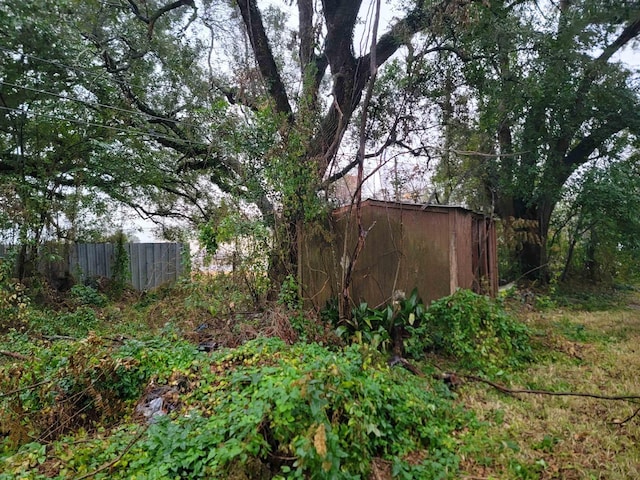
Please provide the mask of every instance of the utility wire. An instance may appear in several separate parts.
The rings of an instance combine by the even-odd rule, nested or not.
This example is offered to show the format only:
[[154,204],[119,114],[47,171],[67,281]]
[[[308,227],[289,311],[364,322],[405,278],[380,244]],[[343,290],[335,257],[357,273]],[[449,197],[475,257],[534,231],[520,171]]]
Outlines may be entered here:
[[147,114],[140,111],[132,110],[119,107],[112,105],[89,101],[45,90],[19,85],[13,83],[0,80],[0,85],[21,89],[55,97],[66,100],[72,101],[92,107],[100,107],[134,115],[145,117],[147,119],[168,121],[187,126],[196,126],[198,125],[169,117]]
[[209,144],[205,143],[181,139],[177,137],[172,137],[152,132],[134,129],[128,129],[101,124],[92,122],[54,115],[34,112],[0,105],[0,110],[3,110],[29,116],[48,118],[61,121],[65,121],[82,125],[108,129],[129,134],[137,134],[147,136],[153,138],[157,138],[164,139],[189,145],[200,146],[209,146]]

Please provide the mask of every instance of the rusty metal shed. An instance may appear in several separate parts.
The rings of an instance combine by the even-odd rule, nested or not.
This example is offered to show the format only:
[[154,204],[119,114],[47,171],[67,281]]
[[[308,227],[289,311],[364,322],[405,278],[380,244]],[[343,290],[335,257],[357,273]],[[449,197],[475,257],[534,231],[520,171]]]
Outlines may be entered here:
[[[362,203],[362,224],[367,233],[364,247],[357,260],[351,288],[351,297],[356,302],[365,301],[371,306],[378,306],[390,301],[395,291],[399,290],[409,294],[416,286],[424,302],[429,303],[433,300],[449,295],[459,288],[468,288],[480,293],[496,295],[498,287],[497,254],[495,225],[492,219],[461,207],[447,206],[427,206],[409,203],[367,200]],[[330,298],[338,297],[347,256],[352,255],[357,238],[357,222],[354,208],[347,206],[335,209],[326,229],[302,232],[299,236],[299,275],[305,300],[315,308],[322,308]]]

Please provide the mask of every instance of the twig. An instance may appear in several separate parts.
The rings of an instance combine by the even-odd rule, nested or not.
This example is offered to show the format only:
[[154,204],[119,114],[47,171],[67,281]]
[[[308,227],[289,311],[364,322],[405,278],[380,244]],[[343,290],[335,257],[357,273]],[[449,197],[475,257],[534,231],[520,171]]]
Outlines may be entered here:
[[375,480],[382,480],[381,476],[380,475],[376,464],[374,460],[372,463],[372,472],[374,476]]
[[0,398],[2,398],[10,396],[20,392],[32,389],[45,384],[51,382],[51,380],[44,380],[31,385],[30,385],[12,390],[8,392],[2,393],[0,394]]
[[143,435],[147,430],[151,424],[146,424],[140,431],[129,443],[125,448],[120,454],[120,455],[113,460],[103,465],[97,469],[93,471],[81,476],[76,478],[75,480],[81,480],[89,478],[94,476],[99,473],[111,468],[123,458],[133,446]]
[[79,338],[71,336],[63,335],[42,335],[41,337],[46,340],[54,341],[57,340],[66,340],[75,341],[79,340]]
[[481,382],[489,385],[504,393],[511,394],[532,394],[554,396],[566,396],[585,397],[605,400],[620,401],[628,401],[636,403],[635,401],[640,400],[640,395],[631,395],[613,396],[579,392],[575,392],[559,391],[561,392],[542,390],[518,389],[512,389],[480,377],[469,375],[459,375],[462,377],[469,380]]
[[639,408],[635,410],[634,413],[629,416],[623,420],[619,421],[617,421],[611,422],[616,425],[621,426],[628,422],[638,415],[640,412],[640,408]]
[[21,360],[29,360],[29,357],[25,355],[15,352],[0,350],[0,354],[6,356],[16,359]]
[[401,366],[415,375],[420,377],[424,377],[424,373],[404,358],[398,355],[394,355],[389,361],[389,366],[393,367],[393,366],[397,365]]

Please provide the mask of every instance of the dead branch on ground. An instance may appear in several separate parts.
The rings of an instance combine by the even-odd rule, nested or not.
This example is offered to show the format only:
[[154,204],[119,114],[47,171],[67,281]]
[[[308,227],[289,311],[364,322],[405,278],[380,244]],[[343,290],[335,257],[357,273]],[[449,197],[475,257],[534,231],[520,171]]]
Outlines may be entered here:
[[584,397],[604,400],[617,401],[626,401],[634,403],[638,403],[640,400],[640,395],[628,395],[614,396],[580,392],[558,391],[554,391],[531,389],[511,389],[505,386],[477,376],[471,375],[457,375],[460,377],[469,380],[484,383],[491,386],[500,391],[507,394],[532,394],[554,396],[565,396]]
[[28,360],[29,358],[28,356],[15,352],[0,350],[0,355],[8,356],[9,357],[20,360]]

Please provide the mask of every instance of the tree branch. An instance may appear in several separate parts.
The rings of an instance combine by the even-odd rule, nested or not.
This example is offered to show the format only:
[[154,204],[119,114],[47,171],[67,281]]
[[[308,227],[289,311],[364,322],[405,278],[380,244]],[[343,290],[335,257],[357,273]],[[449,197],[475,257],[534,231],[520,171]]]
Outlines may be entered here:
[[2,355],[10,357],[19,360],[29,360],[29,357],[25,355],[15,352],[8,351],[4,350],[0,350],[0,355]]
[[[406,17],[398,22],[385,34],[381,37],[376,46],[376,65],[379,67],[401,47],[409,42],[413,35],[420,31],[423,31],[433,26],[436,20],[453,13],[456,9],[463,8],[475,0],[445,0],[428,9],[418,6],[408,13]],[[443,46],[432,50],[444,50],[451,51],[462,58],[467,60],[467,56],[459,50],[449,46]],[[370,52],[367,57],[371,56]]]
[[287,93],[269,43],[263,23],[261,13],[256,3],[256,0],[238,0],[237,3],[241,13],[257,63],[268,92],[274,103],[277,112],[285,115],[288,121],[293,121],[293,113],[289,101]]
[[177,0],[172,3],[165,6],[159,9],[153,14],[149,20],[148,25],[148,38],[151,39],[153,33],[153,29],[156,22],[160,17],[168,12],[176,9],[183,6],[189,6],[196,10],[196,6],[194,0]]
[[567,396],[582,397],[615,401],[627,401],[636,403],[636,401],[640,400],[640,395],[627,395],[613,396],[579,392],[557,391],[521,389],[511,389],[505,386],[477,376],[471,375],[461,375],[462,378],[487,384],[500,391],[507,394],[529,394],[553,396]]
[[[602,125],[578,142],[563,158],[563,164],[566,168],[571,170],[587,161],[592,153],[601,146],[608,139],[617,133],[629,126],[629,118],[625,115],[619,115]],[[640,123],[640,119],[635,122]]]

